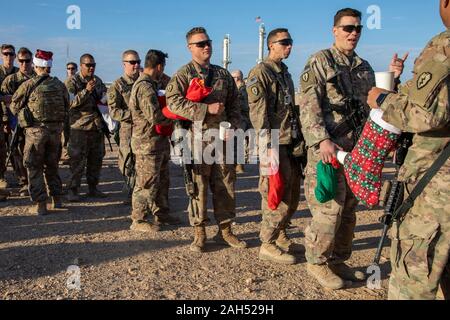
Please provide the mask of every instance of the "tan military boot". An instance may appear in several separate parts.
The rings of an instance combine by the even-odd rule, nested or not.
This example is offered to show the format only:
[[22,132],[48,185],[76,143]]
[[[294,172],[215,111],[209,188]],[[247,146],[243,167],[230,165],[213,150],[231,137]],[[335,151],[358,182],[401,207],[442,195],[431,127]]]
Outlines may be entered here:
[[342,278],[338,276],[331,270],[327,264],[319,265],[315,265],[307,263],[307,269],[308,273],[316,279],[319,283],[321,285],[326,288],[334,290],[342,289],[345,284]]
[[19,191],[19,195],[22,197],[28,197],[29,195],[29,187],[28,185],[23,185],[20,189]]
[[30,207],[29,212],[31,214],[42,216],[48,215],[48,213],[45,200],[42,202],[36,202]]
[[0,189],[4,189],[8,188],[8,183],[6,179],[2,176],[0,176]]
[[292,242],[288,237],[285,229],[282,229],[280,232],[278,237],[276,241],[276,245],[285,252],[288,253],[292,244]]
[[336,274],[342,278],[346,280],[357,281],[364,281],[366,280],[366,276],[363,272],[355,270],[351,268],[347,265],[344,263],[340,263],[338,264],[329,264],[329,268]]
[[206,240],[206,233],[205,226],[201,225],[203,226],[195,226],[194,229],[194,240],[191,244],[190,246],[190,250],[194,252],[201,253],[204,251],[204,248]]
[[80,200],[79,193],[78,195],[78,190],[77,188],[73,188],[68,191],[67,201],[68,200],[70,202],[79,202]]
[[241,174],[245,173],[245,169],[243,165],[239,164],[237,165],[236,166],[236,172],[237,174]]
[[130,226],[130,230],[139,232],[148,233],[152,233],[157,232],[161,229],[159,227],[149,222],[145,221],[133,221],[132,225]]
[[234,248],[247,248],[247,243],[244,241],[239,240],[232,232],[231,227],[231,223],[227,223],[223,224],[219,224],[219,230],[215,237],[212,239],[217,243],[225,245],[228,245]]
[[268,243],[263,243],[261,246],[259,253],[259,258],[260,260],[269,261],[282,264],[286,264],[291,265],[296,263],[296,259],[295,256],[289,254],[284,252],[274,244]]
[[53,196],[52,199],[52,209],[63,209],[64,207],[63,208],[62,198],[59,196]]

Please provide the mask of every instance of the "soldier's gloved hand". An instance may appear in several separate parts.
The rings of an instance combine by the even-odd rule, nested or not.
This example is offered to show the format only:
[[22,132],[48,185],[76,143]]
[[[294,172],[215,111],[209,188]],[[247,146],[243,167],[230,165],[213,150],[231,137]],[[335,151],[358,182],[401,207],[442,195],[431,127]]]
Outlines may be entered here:
[[225,108],[223,103],[213,103],[208,105],[208,113],[214,115],[218,115],[222,114]]
[[331,163],[332,163],[333,159],[336,158],[337,150],[342,150],[342,148],[337,145],[330,140],[329,139],[322,141],[320,144],[320,155],[321,159],[324,164]]
[[399,78],[403,72],[404,68],[404,64],[406,61],[409,55],[409,52],[407,52],[403,57],[402,59],[399,59],[397,53],[395,53],[392,59],[390,64],[389,69],[390,72],[394,72],[394,76],[395,78]]

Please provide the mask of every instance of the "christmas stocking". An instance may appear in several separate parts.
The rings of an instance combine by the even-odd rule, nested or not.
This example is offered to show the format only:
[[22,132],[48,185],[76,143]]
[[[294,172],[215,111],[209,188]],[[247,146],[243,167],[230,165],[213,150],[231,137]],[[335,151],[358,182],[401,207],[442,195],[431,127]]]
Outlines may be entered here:
[[384,166],[385,160],[389,153],[394,150],[397,141],[401,133],[400,130],[382,120],[383,111],[379,109],[374,109],[371,112],[359,141],[352,152],[348,153],[339,151],[337,155],[338,159],[344,166],[345,175],[350,188],[358,200],[364,205],[370,208],[378,205],[382,186],[381,177]]

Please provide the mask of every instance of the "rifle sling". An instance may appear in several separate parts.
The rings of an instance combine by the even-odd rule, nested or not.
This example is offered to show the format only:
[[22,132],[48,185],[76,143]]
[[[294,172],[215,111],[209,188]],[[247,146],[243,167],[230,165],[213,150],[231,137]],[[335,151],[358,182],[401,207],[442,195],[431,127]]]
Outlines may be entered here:
[[407,198],[395,212],[394,215],[395,218],[400,217],[407,213],[414,205],[414,203],[418,196],[420,195],[449,158],[450,156],[450,142],[444,150],[433,164],[428,170],[424,176],[415,187]]

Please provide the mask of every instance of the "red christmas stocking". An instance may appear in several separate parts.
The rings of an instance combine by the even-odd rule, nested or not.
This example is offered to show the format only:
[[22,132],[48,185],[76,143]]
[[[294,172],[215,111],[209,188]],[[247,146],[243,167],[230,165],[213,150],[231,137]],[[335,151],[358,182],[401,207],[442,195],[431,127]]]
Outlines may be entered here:
[[361,136],[352,153],[338,152],[338,159],[344,166],[345,175],[349,186],[358,200],[364,205],[370,208],[378,205],[379,201],[382,184],[381,178],[386,158],[390,152],[394,149],[401,132],[400,130],[382,120],[383,111],[379,109],[373,109]]

